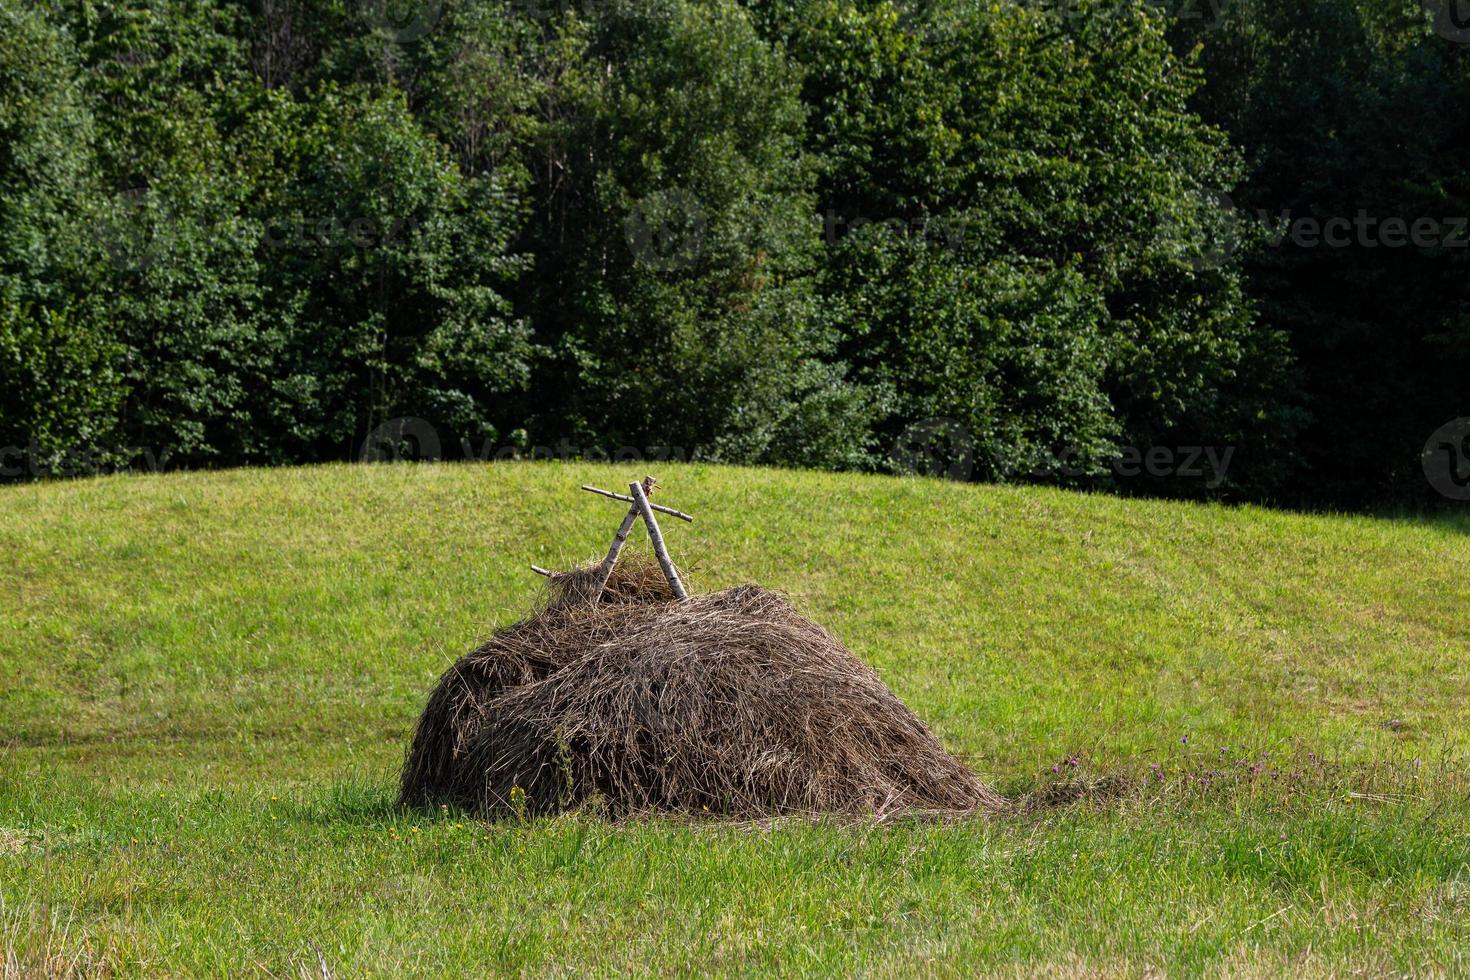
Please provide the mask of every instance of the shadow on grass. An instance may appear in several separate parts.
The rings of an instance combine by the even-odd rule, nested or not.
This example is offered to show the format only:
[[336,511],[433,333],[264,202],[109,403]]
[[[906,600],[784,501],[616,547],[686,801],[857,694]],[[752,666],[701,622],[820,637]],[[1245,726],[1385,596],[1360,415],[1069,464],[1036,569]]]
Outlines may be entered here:
[[1222,807],[1259,813],[1319,811],[1323,806],[1409,807],[1421,815],[1470,812],[1470,763],[1445,755],[1434,759],[1368,763],[1340,763],[1306,750],[1261,751],[1232,747],[1190,750],[1171,752],[1164,762],[1103,768],[1073,755],[1028,778],[1014,779],[1002,785],[1009,804],[997,812],[975,813],[900,811],[885,814],[785,813],[758,818],[675,812],[641,812],[612,816],[594,803],[561,813],[533,816],[506,813],[486,817],[449,806],[400,807],[390,787],[370,784],[338,784],[324,800],[301,806],[302,817],[319,822],[379,826],[414,820],[469,821],[506,828],[538,826],[571,819],[574,823],[624,827],[650,825],[767,830],[780,825],[816,823],[864,827],[1022,820],[1061,813],[1123,813],[1134,816],[1192,811],[1217,812]]
[[1461,504],[1453,509],[1421,513],[1407,512],[1392,513],[1381,515],[1386,520],[1396,523],[1414,526],[1447,536],[1470,536],[1470,504]]
[[1339,763],[1305,749],[1285,752],[1259,751],[1227,746],[1212,750],[1174,752],[1163,762],[1132,768],[1094,769],[1079,757],[1069,756],[1026,782],[1009,784],[1010,814],[1029,814],[1067,808],[1166,808],[1248,800],[1273,808],[1325,802],[1470,806],[1470,763],[1445,755],[1427,761],[1420,759],[1366,763]]
[[409,811],[398,804],[396,788],[379,783],[363,780],[337,782],[321,797],[290,804],[291,816],[303,822],[361,827],[373,827],[391,824],[411,813],[417,815],[417,811]]

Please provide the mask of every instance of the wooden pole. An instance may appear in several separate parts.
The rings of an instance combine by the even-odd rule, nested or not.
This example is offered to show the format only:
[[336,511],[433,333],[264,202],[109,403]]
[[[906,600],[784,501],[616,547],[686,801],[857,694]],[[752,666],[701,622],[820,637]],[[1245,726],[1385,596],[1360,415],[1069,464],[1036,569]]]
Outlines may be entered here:
[[[634,503],[633,497],[612,492],[584,484],[580,489],[632,504]],[[667,514],[688,522],[693,522],[692,516],[677,510],[650,502],[650,507],[655,511]]]
[[598,569],[597,577],[591,590],[594,602],[599,599],[611,576],[619,555],[634,524],[640,515],[638,509],[635,505],[629,509],[618,530],[607,554]]
[[[640,510],[632,497],[624,498],[634,505],[630,508],[619,528],[605,558],[598,568],[597,576],[590,591],[594,602],[599,600],[611,576],[620,553],[633,526],[640,515]],[[646,477],[640,488],[650,495],[653,491],[655,482],[652,477]],[[594,490],[608,496],[620,496]]]
[[681,601],[686,601],[688,596],[666,549],[653,509],[645,495],[643,485],[634,481],[630,485],[630,493],[635,502],[636,510],[641,513],[654,550],[676,598]]

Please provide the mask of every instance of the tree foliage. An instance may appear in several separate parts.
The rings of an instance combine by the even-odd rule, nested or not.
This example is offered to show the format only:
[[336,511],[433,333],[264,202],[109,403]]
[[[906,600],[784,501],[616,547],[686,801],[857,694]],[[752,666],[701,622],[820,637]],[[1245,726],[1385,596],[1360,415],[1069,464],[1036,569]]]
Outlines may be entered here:
[[1470,135],[1464,105],[1470,90],[1470,34],[1443,33],[1454,21],[1435,21],[1433,11],[1450,5],[1368,0],[1352,3],[1242,1],[1230,6],[1214,30],[1181,33],[1180,44],[1200,44],[1211,85],[1198,94],[1197,108],[1248,149],[1249,168],[1232,201],[1242,221],[1265,232],[1254,248],[1245,250],[1248,291],[1256,298],[1263,321],[1286,334],[1299,366],[1299,401],[1309,421],[1295,443],[1301,467],[1291,476],[1297,499],[1316,504],[1359,506],[1387,501],[1420,503],[1429,491],[1420,471],[1420,452],[1431,432],[1470,409]]
[[0,0],[0,28],[6,40],[0,47],[0,446],[24,448],[27,464],[0,461],[13,475],[42,473],[68,466],[81,446],[109,446],[115,438],[115,418],[121,393],[115,364],[120,351],[101,320],[106,313],[91,301],[97,283],[87,227],[100,202],[94,174],[94,121],[83,89],[79,56],[65,32],[26,0]]
[[[1465,252],[1441,245],[1390,250],[1289,248],[1253,211],[1453,217],[1466,199],[1465,47],[1436,34],[1423,10],[1389,0],[1233,4],[1208,21],[1182,21],[1147,0],[977,4],[958,0],[210,0],[0,0],[6,35],[0,70],[0,445],[25,446],[31,473],[68,472],[68,454],[115,462],[142,445],[182,466],[351,458],[390,419],[423,418],[451,455],[546,445],[568,454],[676,451],[706,459],[812,466],[904,469],[915,433],[957,433],[973,476],[1280,501],[1401,499],[1415,483],[1416,440],[1459,411],[1466,344]],[[1109,465],[1121,450],[1157,446],[1230,446],[1235,459],[1224,483],[1120,481]]]

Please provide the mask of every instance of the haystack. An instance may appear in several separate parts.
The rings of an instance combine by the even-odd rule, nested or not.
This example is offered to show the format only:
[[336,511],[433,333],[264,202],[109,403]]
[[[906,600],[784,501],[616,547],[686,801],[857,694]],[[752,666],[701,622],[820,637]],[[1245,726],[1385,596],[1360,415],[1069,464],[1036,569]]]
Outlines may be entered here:
[[643,557],[550,575],[545,599],[533,615],[497,633],[444,673],[423,714],[402,773],[401,801],[416,806],[447,804],[492,816],[509,812],[547,813],[592,804],[613,815],[658,812],[756,817],[798,813],[889,814],[914,811],[973,812],[994,808],[1002,801],[953,757],[872,670],[825,630],[804,618],[781,595],[753,585],[678,598],[670,568]]

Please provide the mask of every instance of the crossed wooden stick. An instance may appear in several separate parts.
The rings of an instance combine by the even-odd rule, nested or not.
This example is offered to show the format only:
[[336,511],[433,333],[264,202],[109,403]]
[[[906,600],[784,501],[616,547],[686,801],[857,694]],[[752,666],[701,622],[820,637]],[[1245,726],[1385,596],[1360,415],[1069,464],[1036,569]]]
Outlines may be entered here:
[[[692,516],[677,510],[651,503],[649,497],[654,493],[657,483],[653,477],[647,475],[642,482],[636,481],[629,484],[630,495],[623,495],[583,484],[582,490],[631,504],[614,538],[606,556],[598,567],[592,590],[594,601],[600,597],[610,578],[619,555],[634,524],[641,517],[647,529],[654,552],[676,598],[681,601],[688,600],[688,594],[669,555],[654,512],[661,512],[688,522],[693,522]],[[555,574],[532,564],[532,570],[548,577]]]

